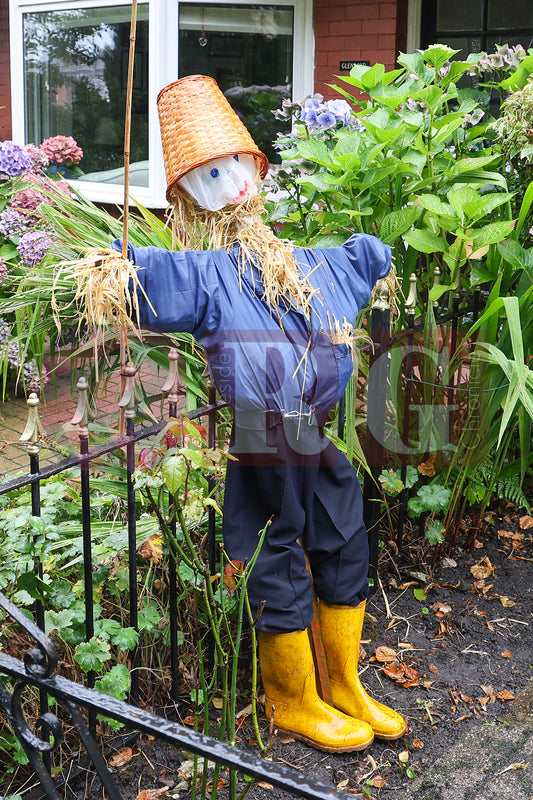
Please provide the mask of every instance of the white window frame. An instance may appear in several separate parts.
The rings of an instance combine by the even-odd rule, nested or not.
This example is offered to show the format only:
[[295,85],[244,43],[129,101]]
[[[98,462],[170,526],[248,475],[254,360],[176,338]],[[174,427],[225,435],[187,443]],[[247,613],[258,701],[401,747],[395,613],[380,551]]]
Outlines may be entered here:
[[[139,5],[149,5],[149,44],[150,60],[148,93],[149,111],[149,136],[148,147],[149,169],[149,187],[130,186],[130,199],[150,208],[164,208],[167,204],[165,196],[166,184],[156,102],[159,91],[166,85],[177,78],[178,54],[178,3],[196,3],[200,0],[139,0]],[[32,0],[10,0],[10,43],[12,130],[13,139],[16,143],[25,144],[25,109],[21,99],[24,95],[23,30],[23,17],[25,13],[124,5],[131,6],[131,0]],[[312,23],[313,0],[269,0],[268,5],[294,6],[293,65],[293,99],[299,100],[314,92],[314,43]],[[122,184],[111,185],[80,180],[76,180],[75,185],[88,199],[99,203],[122,204],[124,200],[124,188]],[[207,0],[211,3],[226,2],[245,5],[254,4],[253,0]],[[255,0],[256,4],[262,4],[265,0]]]

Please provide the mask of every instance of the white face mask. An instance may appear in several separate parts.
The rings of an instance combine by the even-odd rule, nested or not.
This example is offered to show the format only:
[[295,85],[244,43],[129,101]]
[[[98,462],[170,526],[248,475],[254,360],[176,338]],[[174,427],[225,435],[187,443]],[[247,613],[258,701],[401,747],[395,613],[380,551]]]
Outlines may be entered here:
[[212,211],[219,210],[229,204],[237,204],[257,193],[257,187],[255,181],[257,169],[254,157],[248,154],[238,154],[212,160],[205,164],[190,171],[178,181],[178,185],[190,195],[200,207]]

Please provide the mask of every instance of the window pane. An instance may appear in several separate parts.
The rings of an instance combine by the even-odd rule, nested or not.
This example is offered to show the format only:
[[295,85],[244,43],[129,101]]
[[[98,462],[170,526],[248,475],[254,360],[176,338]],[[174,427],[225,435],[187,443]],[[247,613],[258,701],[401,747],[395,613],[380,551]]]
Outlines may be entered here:
[[[50,136],[65,135],[74,137],[85,153],[80,165],[84,173],[81,179],[123,184],[124,164],[124,125],[130,30],[130,6],[116,6],[103,8],[30,13],[24,14],[26,140],[37,144]],[[131,184],[148,186],[148,6],[140,5],[138,10],[132,115],[131,152]]]
[[243,120],[260,149],[273,161],[279,160],[271,145],[281,127],[280,122],[273,117],[271,110],[280,107],[282,99],[291,95],[293,63],[293,8],[288,6],[228,5],[192,5],[181,3],[179,14],[179,76],[202,74],[213,77]]
[[531,0],[489,0],[488,9],[488,29],[493,30],[508,29],[515,30],[533,27],[533,5]]
[[437,30],[452,31],[479,30],[481,26],[482,16],[482,0],[452,0],[437,0]]

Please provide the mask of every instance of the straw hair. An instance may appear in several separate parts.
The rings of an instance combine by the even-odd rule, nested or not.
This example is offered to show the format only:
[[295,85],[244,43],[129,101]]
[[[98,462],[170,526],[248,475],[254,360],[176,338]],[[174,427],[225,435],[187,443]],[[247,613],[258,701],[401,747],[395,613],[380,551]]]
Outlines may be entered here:
[[213,78],[200,75],[193,75],[178,80],[161,89],[157,100],[167,184],[167,200],[173,204],[179,179],[191,170],[216,158],[242,153],[254,156],[261,177],[265,176],[269,166],[268,159],[257,147],[251,136],[221,91]]
[[302,310],[309,318],[311,311],[310,299],[318,293],[301,270],[293,254],[294,246],[289,241],[278,238],[263,220],[265,210],[262,196],[255,195],[238,204],[230,205],[219,211],[210,211],[199,207],[191,197],[178,189],[175,195],[173,209],[173,228],[184,247],[191,249],[231,250],[235,245],[239,246],[238,258],[240,271],[244,272],[252,262],[257,266],[262,282],[263,293],[265,300],[281,322],[283,313],[292,307]]

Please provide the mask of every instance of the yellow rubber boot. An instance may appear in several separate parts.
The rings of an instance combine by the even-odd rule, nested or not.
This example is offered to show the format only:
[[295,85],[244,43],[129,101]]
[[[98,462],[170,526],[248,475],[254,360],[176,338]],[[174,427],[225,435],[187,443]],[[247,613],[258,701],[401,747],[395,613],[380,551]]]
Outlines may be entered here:
[[365,601],[356,607],[329,605],[319,602],[320,624],[330,680],[333,704],[347,714],[370,725],[376,737],[388,740],[397,739],[405,733],[406,725],[404,718],[394,710],[372,699],[363,688],[358,675],[358,659],[365,609]]
[[317,694],[313,659],[307,630],[288,633],[273,634],[260,632],[259,637],[259,655],[262,680],[266,697],[266,713],[270,720],[274,714],[274,726],[279,732],[286,733],[318,749],[328,752],[350,752],[364,749],[372,743],[374,735],[370,726],[346,715],[323,702]]

